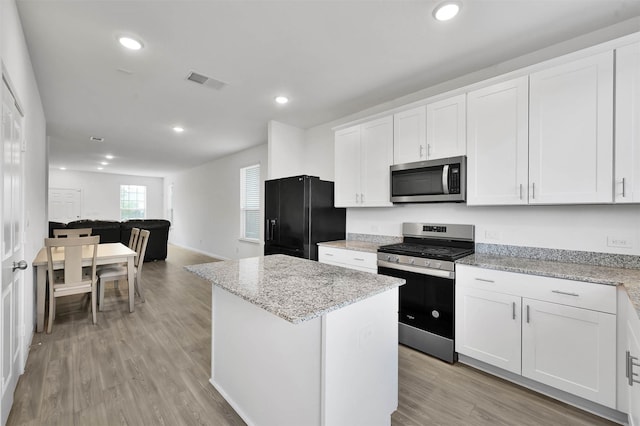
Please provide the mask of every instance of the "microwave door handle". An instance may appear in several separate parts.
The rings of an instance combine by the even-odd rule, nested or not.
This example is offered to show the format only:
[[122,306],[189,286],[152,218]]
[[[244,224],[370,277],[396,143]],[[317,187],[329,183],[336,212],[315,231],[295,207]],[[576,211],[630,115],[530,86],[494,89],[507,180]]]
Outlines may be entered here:
[[449,165],[447,164],[443,166],[442,180],[443,194],[449,194],[448,182],[449,170]]

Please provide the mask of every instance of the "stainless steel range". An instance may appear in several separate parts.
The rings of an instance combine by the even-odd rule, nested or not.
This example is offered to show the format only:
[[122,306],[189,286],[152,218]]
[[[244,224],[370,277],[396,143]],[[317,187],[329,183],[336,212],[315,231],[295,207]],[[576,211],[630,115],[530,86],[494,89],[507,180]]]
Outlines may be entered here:
[[378,250],[378,273],[406,279],[406,284],[400,287],[399,314],[399,343],[406,345],[451,363],[455,362],[454,328],[455,274],[454,261],[474,253],[474,225],[418,223],[403,223],[403,243],[381,246]]

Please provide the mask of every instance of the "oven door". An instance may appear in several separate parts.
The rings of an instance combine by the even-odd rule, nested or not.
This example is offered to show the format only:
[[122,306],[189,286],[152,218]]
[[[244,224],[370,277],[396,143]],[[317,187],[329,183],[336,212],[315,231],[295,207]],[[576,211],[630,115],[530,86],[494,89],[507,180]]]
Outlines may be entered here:
[[399,322],[418,328],[448,339],[454,339],[454,279],[437,277],[418,273],[383,267],[377,267],[380,274],[406,279],[406,284],[399,287]]

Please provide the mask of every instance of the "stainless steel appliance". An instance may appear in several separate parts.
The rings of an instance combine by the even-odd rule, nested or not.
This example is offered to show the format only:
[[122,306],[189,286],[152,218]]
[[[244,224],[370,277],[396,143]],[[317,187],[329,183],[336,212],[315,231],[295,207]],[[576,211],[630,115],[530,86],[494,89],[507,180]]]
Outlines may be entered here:
[[455,307],[455,274],[454,261],[474,253],[474,225],[418,223],[403,223],[403,243],[381,246],[378,250],[378,273],[406,279],[406,284],[399,288],[399,343],[406,345],[451,363],[455,362],[454,329]]
[[314,260],[318,260],[317,243],[327,241],[345,239],[346,209],[334,207],[334,182],[321,180],[317,177],[303,175],[265,181],[265,237],[264,254],[282,254]]
[[391,191],[390,198],[393,203],[457,202],[464,202],[466,198],[466,156],[459,156],[440,159],[393,165],[390,167],[391,181]]

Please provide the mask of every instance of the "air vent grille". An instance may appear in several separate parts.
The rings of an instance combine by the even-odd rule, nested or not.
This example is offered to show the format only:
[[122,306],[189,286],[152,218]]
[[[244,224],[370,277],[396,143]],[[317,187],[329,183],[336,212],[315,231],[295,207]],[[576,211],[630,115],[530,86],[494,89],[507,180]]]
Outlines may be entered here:
[[204,75],[199,73],[194,72],[190,72],[186,79],[195,83],[208,87],[218,90],[220,90],[225,87],[227,83]]
[[92,142],[104,142],[104,138],[103,137],[99,137],[91,136],[90,139]]

